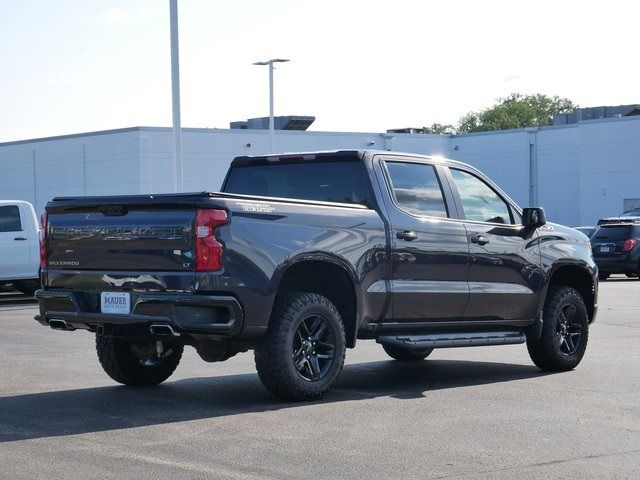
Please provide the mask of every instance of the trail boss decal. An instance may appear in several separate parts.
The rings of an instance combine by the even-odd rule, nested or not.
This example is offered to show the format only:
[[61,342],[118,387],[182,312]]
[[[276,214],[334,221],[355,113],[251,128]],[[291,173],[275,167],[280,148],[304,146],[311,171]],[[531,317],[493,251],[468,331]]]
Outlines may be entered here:
[[244,202],[238,202],[238,204],[242,209],[245,212],[272,213],[275,209],[269,204],[256,203]]

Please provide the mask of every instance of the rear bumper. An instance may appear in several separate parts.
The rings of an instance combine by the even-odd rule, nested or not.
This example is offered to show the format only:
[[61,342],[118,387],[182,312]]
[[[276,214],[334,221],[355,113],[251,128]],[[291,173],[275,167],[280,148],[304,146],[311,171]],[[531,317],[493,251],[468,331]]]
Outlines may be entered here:
[[604,273],[619,273],[636,272],[638,268],[639,264],[638,258],[630,257],[624,258],[594,257],[595,262],[598,267],[599,272]]
[[203,334],[226,337],[237,336],[241,332],[244,320],[244,315],[240,304],[233,296],[227,296],[148,292],[131,292],[131,313],[127,315],[104,314],[100,312],[100,292],[84,292],[64,290],[49,290],[41,289],[36,292],[36,298],[39,302],[40,314],[34,318],[45,327],[53,320],[62,320],[72,329],[104,330],[106,328],[136,326],[148,329],[150,325],[168,325],[178,334]]

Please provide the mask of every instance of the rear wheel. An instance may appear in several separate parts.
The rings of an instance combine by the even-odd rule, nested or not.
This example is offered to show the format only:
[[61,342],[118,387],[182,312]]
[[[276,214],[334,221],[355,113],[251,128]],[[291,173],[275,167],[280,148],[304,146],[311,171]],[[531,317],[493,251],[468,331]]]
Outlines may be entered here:
[[431,354],[434,348],[422,349],[412,349],[396,346],[383,344],[382,346],[385,352],[392,358],[396,360],[403,361],[418,361],[423,360]]
[[567,286],[554,286],[549,289],[544,308],[541,338],[528,340],[527,345],[530,356],[537,367],[549,371],[562,371],[574,369],[580,362],[585,353],[588,340],[588,329],[589,325],[587,309],[581,296],[575,289]]
[[344,328],[341,316],[334,304],[326,297],[313,293],[292,293],[279,301],[265,336],[254,353],[256,368],[260,379],[267,390],[276,396],[288,400],[311,400],[319,398],[328,392],[334,385],[342,371],[345,355],[346,344]]
[[183,352],[183,346],[166,344],[162,342],[150,341],[135,342],[120,338],[96,335],[96,349],[100,363],[106,373],[115,381],[127,385],[136,386],[155,385],[161,383],[170,377],[179,363]]

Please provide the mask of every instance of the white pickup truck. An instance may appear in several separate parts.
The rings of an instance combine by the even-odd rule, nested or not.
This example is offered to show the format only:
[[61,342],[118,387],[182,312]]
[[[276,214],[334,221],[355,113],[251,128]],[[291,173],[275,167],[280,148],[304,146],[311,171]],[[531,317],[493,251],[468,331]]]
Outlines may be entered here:
[[40,287],[39,272],[40,263],[39,258],[39,241],[40,229],[37,217],[33,207],[29,202],[13,200],[0,200],[0,285],[7,285],[12,284],[14,288],[26,294],[32,295],[36,289]]

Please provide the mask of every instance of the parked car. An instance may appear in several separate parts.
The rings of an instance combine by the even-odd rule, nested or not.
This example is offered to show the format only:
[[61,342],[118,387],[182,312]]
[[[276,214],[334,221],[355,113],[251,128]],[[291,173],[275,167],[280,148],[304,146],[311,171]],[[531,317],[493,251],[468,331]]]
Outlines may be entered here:
[[625,223],[613,223],[601,225],[591,238],[591,243],[595,261],[598,267],[600,280],[606,280],[611,274],[622,273],[630,277],[639,277],[640,269],[640,222],[629,221]]
[[375,339],[392,358],[403,361],[423,360],[436,348],[526,343],[533,362],[543,370],[567,370],[576,367],[585,353],[590,323],[595,319],[598,282],[588,239],[571,228],[546,223],[542,208],[521,209],[481,172],[460,162],[408,154],[363,150],[235,158],[220,192],[106,197],[60,197],[47,204],[42,264],[43,289],[37,292],[40,310],[36,320],[57,330],[83,329],[95,333],[98,358],[108,376],[126,385],[154,385],[167,379],[177,367],[185,345],[192,345],[206,362],[220,361],[254,348],[256,368],[265,387],[278,397],[296,400],[317,399],[332,388],[342,370],[346,348],[355,347],[357,340]]
[[636,208],[631,210],[626,211],[617,216],[611,217],[602,218],[597,222],[598,226],[607,224],[618,223],[624,223],[636,221],[640,221],[640,208]]
[[579,231],[584,234],[589,238],[593,235],[597,228],[596,226],[575,226],[571,228],[573,228],[578,231]]
[[0,283],[7,286],[12,283],[13,288],[31,296],[40,287],[39,272],[39,234],[40,230],[37,217],[31,204],[24,201],[5,200],[0,202]]

